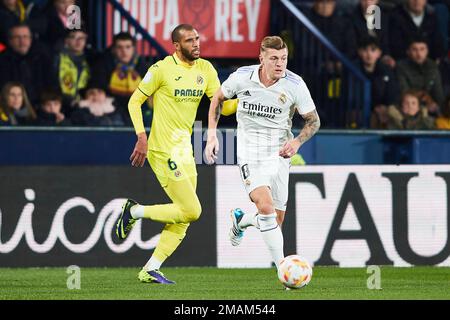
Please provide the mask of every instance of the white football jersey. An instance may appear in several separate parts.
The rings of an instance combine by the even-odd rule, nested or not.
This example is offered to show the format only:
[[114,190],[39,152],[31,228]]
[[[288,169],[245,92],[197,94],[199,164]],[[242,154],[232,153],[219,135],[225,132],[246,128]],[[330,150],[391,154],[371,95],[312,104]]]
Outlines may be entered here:
[[286,71],[285,76],[269,87],[264,87],[259,78],[259,71],[260,65],[253,65],[239,68],[222,84],[221,88],[225,97],[230,99],[236,96],[239,100],[236,116],[238,124],[237,133],[237,157],[239,163],[250,162],[272,161],[279,158],[279,150],[286,141],[294,137],[291,131],[292,119],[296,108],[300,114],[306,114],[316,109],[306,84],[301,77],[290,71]]

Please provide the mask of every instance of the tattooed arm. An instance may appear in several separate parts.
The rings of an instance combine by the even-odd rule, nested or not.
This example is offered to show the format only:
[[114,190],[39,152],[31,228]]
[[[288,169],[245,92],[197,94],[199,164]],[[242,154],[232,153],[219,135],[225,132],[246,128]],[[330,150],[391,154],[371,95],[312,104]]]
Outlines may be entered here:
[[305,121],[305,124],[300,133],[298,137],[294,138],[296,139],[300,142],[300,146],[304,144],[307,141],[319,130],[320,126],[320,120],[318,114],[316,110],[314,110],[302,116]]
[[301,116],[305,119],[305,124],[300,133],[296,138],[292,140],[287,142],[281,149],[279,155],[285,158],[289,158],[296,154],[299,148],[315,134],[319,130],[320,126],[320,120],[317,112],[318,111],[314,110]]

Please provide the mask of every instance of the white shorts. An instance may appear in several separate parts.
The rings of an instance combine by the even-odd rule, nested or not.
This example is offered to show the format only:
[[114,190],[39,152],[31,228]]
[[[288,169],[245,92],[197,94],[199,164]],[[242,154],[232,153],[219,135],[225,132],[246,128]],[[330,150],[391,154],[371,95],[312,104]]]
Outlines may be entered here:
[[240,174],[245,188],[248,194],[257,188],[263,186],[268,186],[271,190],[272,197],[274,202],[274,206],[276,210],[286,211],[288,196],[289,175],[290,163],[290,159],[286,159],[279,157],[278,161],[263,164],[249,163],[245,161],[239,161]]

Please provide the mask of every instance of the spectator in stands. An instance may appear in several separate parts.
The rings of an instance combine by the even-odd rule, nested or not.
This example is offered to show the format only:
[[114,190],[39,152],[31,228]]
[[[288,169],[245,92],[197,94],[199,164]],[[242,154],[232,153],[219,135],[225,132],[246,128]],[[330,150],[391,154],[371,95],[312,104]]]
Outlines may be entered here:
[[39,101],[39,95],[42,88],[50,86],[54,84],[54,80],[51,76],[51,64],[50,59],[46,51],[37,43],[33,43],[31,32],[29,27],[25,24],[20,24],[11,28],[9,32],[9,46],[7,50],[0,55],[0,87],[10,81],[17,81],[22,83],[26,89],[32,105],[36,105]]
[[35,28],[39,34],[40,39],[55,52],[59,52],[64,46],[66,31],[68,24],[68,17],[72,14],[68,10],[69,6],[76,5],[76,0],[51,0],[48,4],[42,11],[38,19],[36,17],[36,26]]
[[42,30],[42,11],[37,4],[39,0],[0,0],[0,53],[2,46],[6,46],[8,42],[8,30],[16,25],[25,23],[30,26],[34,38],[38,35],[40,30],[42,34],[46,30]]
[[397,7],[392,13],[390,19],[390,45],[391,53],[396,60],[405,58],[406,51],[411,40],[419,36],[425,39],[430,51],[430,57],[434,60],[441,60],[445,55],[442,34],[439,29],[435,14],[431,9],[427,7],[427,0],[406,0],[405,4]]
[[24,87],[21,83],[15,82],[7,82],[3,87],[1,91],[0,103],[1,117],[2,119],[0,120],[3,124],[18,125],[34,125],[36,118],[36,113],[29,101],[26,91]]
[[412,40],[408,48],[407,53],[408,58],[398,63],[397,72],[401,91],[412,89],[419,90],[419,97],[422,103],[426,105],[428,112],[434,116],[439,115],[440,106],[443,103],[444,97],[441,78],[437,64],[432,60],[428,58],[428,46],[426,40],[422,38],[417,38]]
[[443,106],[442,110],[442,114],[436,120],[436,127],[437,129],[450,130],[450,95],[449,95],[446,100]]
[[38,110],[38,118],[36,124],[42,126],[68,126],[72,125],[71,121],[66,117],[62,111],[62,95],[57,90],[50,88],[43,90],[41,96],[41,102],[40,107]]
[[398,129],[415,130],[420,130],[433,129],[435,126],[434,118],[430,117],[428,114],[427,108],[421,107],[419,97],[417,92],[413,90],[408,90],[403,93],[401,101],[401,109],[399,110],[394,107],[390,107],[388,111],[389,120],[388,125],[388,129],[394,130]]
[[69,109],[72,104],[80,100],[79,92],[87,87],[90,78],[91,70],[85,50],[88,36],[86,32],[82,29],[67,30],[65,41],[65,46],[56,57],[55,66],[55,78],[58,78],[59,87],[63,95],[63,110]]
[[382,10],[379,19],[380,24],[378,27],[377,23],[378,23],[375,11],[369,12],[368,9],[372,6],[378,5],[379,0],[360,0],[359,5],[357,5],[349,17],[350,21],[354,29],[357,43],[368,36],[375,37],[378,39],[383,54],[382,61],[391,67],[395,67],[395,60],[388,54],[390,53],[389,46],[389,34],[388,13]]
[[8,40],[8,30],[12,27],[18,24],[25,22],[27,17],[26,14],[26,8],[22,0],[0,0],[0,43],[7,44]]
[[398,103],[400,92],[397,79],[390,67],[382,63],[380,59],[382,55],[382,52],[378,38],[367,36],[361,39],[358,45],[358,50],[359,60],[358,65],[365,76],[371,81],[372,106],[371,128],[378,129],[386,129],[388,120],[387,113],[388,107],[391,105],[397,105]]
[[136,51],[136,40],[128,33],[123,32],[114,36],[112,46],[95,65],[92,76],[93,82],[97,87],[102,88],[109,95],[115,98],[116,104],[124,120],[126,126],[132,125],[128,110],[128,103],[129,99],[149,68],[149,64],[145,62],[144,58],[138,55]]
[[108,97],[103,89],[91,87],[85,91],[85,98],[78,103],[71,115],[71,120],[74,125],[87,126],[123,126],[124,124],[121,114],[118,113],[114,104],[114,100],[112,97]]
[[347,19],[337,13],[336,8],[336,0],[315,0],[312,9],[307,15],[317,28],[343,53],[350,57],[354,57],[356,54],[356,39],[353,28]]
[[[342,64],[336,57],[329,54],[319,46],[316,50],[311,50],[312,45],[300,45],[295,51],[296,57],[300,57],[304,66],[302,69],[302,76],[310,89],[313,96],[319,97],[317,103],[321,105],[331,106],[335,104],[342,95]],[[315,0],[311,9],[304,12],[311,21],[332,44],[338,50],[345,56],[355,58],[356,56],[356,47],[354,31],[349,21],[340,12],[336,10],[337,1],[333,0]],[[318,109],[322,125],[329,127],[337,127],[341,125],[340,120],[332,114],[336,108],[323,107]]]

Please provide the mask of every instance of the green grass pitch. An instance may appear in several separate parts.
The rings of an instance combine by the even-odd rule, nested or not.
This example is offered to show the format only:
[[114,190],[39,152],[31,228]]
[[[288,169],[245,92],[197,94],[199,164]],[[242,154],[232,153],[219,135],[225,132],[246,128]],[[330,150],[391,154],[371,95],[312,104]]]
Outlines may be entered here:
[[365,268],[315,267],[312,280],[307,287],[297,290],[285,291],[277,279],[274,269],[229,269],[207,268],[167,268],[163,270],[167,277],[176,281],[176,285],[141,284],[137,279],[138,268],[81,268],[81,289],[68,290],[67,286],[68,275],[65,268],[0,268],[0,300],[11,299],[17,300],[28,299],[48,300],[53,299],[107,299],[190,300],[245,300],[342,299],[450,299],[450,268],[440,267],[415,267],[405,268],[381,267],[381,290],[370,290],[366,287],[370,275]]

